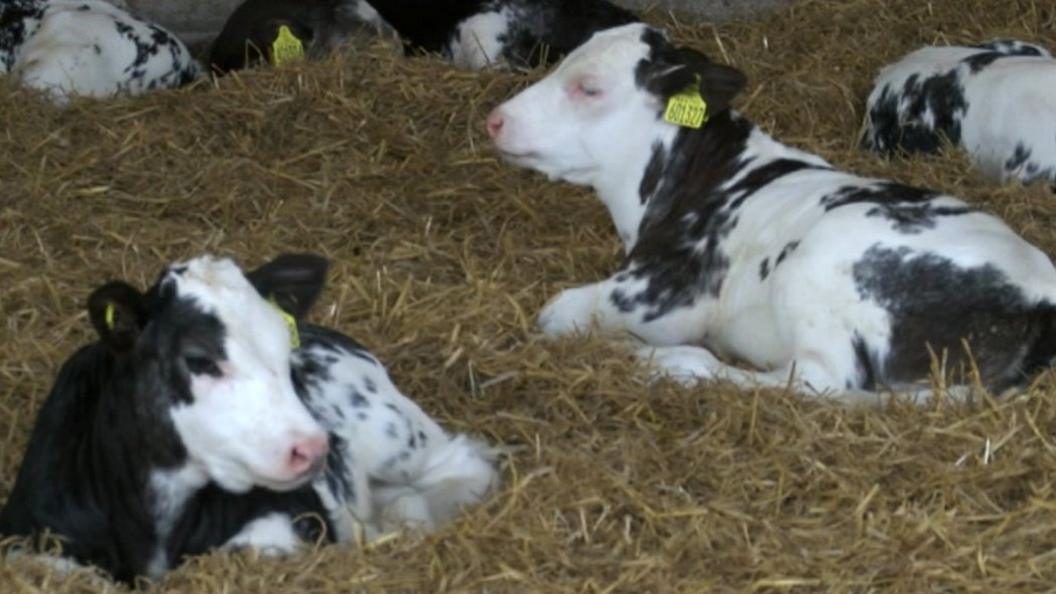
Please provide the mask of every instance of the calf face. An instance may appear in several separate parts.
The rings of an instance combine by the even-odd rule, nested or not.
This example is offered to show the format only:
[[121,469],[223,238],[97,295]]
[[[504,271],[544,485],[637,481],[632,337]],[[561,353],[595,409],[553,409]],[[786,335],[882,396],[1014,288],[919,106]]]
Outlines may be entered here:
[[278,490],[292,489],[312,478],[324,462],[328,447],[326,434],[309,413],[294,390],[290,376],[291,330],[273,299],[292,315],[300,316],[319,292],[326,266],[325,261],[305,256],[284,256],[246,276],[231,260],[202,257],[169,267],[145,295],[124,282],[112,282],[96,290],[89,299],[89,315],[103,342],[129,365],[134,381],[137,404],[150,411],[150,416],[170,420],[190,462],[225,489],[241,493],[256,485]]
[[[744,87],[744,75],[733,68],[711,62],[701,54],[660,42],[664,34],[639,22],[595,33],[589,44],[576,49],[549,75],[495,109],[487,118],[486,127],[500,153],[513,163],[541,171],[551,178],[584,184],[596,184],[609,174],[618,171],[633,153],[650,150],[657,139],[657,124],[670,97],[692,86],[699,89],[712,115],[725,111],[733,97]],[[627,44],[630,35],[640,37],[640,43]],[[626,173],[640,176],[642,171]]]

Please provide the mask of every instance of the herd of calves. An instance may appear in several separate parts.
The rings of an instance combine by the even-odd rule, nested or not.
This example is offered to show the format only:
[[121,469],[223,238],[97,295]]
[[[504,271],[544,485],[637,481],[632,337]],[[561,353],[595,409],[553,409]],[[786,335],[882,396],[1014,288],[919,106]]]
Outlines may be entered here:
[[[503,160],[555,179],[592,187],[609,211],[626,252],[622,267],[607,280],[561,291],[538,316],[546,335],[603,332],[630,348],[652,374],[690,383],[722,379],[748,389],[769,385],[853,402],[874,402],[887,390],[918,400],[1020,388],[1056,357],[1056,271],[1050,259],[996,217],[949,194],[844,172],[818,156],[781,144],[730,106],[747,82],[741,71],[712,60],[602,0],[506,0],[417,3],[414,15],[405,2],[249,0],[234,13],[213,48],[210,69],[217,73],[253,64],[317,56],[357,35],[399,35],[409,47],[438,52],[462,66],[529,65],[564,57],[548,75],[493,110],[484,124]],[[31,548],[47,535],[61,537],[65,557],[102,568],[120,580],[159,576],[190,555],[236,546],[282,555],[314,541],[362,541],[404,526],[433,530],[498,487],[497,449],[473,437],[446,431],[394,385],[382,364],[351,337],[301,321],[324,287],[329,262],[312,254],[285,254],[253,270],[207,255],[167,266],[148,289],[115,280],[97,288],[88,299],[88,315],[99,337],[66,360],[36,421],[17,479],[0,515],[0,535],[31,537],[18,546]],[[995,180],[1056,183],[1056,63],[1044,47],[1005,39],[968,47],[925,47],[882,70],[867,101],[865,147],[883,153],[937,152],[948,142],[963,148]],[[186,84],[202,72],[181,42],[168,32],[102,0],[9,0],[0,6],[0,60],[3,70],[61,102],[73,94],[104,96]],[[929,379],[936,357],[961,383],[959,389],[932,395]]]

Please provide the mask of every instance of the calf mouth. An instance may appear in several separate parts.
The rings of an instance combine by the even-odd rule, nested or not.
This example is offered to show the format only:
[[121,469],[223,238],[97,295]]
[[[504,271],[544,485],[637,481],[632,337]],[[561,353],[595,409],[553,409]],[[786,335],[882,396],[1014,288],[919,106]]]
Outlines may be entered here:
[[533,162],[539,161],[541,157],[539,153],[532,151],[520,152],[508,151],[496,146],[496,149],[502,159],[522,167],[530,167]]
[[322,473],[326,464],[325,457],[316,461],[307,469],[301,473],[289,479],[277,479],[273,477],[257,477],[254,482],[259,486],[270,490],[280,492],[291,491],[304,486],[312,481]]

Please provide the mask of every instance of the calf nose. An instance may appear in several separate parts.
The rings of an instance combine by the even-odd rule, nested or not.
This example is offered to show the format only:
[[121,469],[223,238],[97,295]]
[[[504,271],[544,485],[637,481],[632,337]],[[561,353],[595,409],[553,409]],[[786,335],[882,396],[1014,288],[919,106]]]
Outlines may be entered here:
[[501,131],[504,125],[504,119],[498,109],[494,109],[488,116],[486,122],[486,126],[488,133],[491,138],[496,138]]
[[294,443],[290,451],[287,465],[290,472],[296,475],[301,475],[317,469],[322,465],[329,450],[328,438],[324,435],[304,439]]

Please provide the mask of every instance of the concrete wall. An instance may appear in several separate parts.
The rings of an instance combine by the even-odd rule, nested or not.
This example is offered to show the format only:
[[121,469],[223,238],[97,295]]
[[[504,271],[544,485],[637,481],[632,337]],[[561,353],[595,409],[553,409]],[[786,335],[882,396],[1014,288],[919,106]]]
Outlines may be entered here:
[[[170,29],[192,46],[207,42],[218,33],[227,17],[243,0],[125,0],[134,13],[159,23]],[[614,0],[618,4],[633,8],[656,7],[660,10],[668,10],[688,15],[698,15],[703,18],[719,20],[733,16],[750,14],[788,3],[793,0]]]

